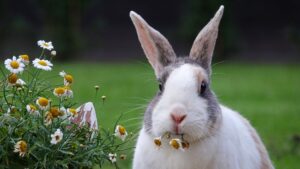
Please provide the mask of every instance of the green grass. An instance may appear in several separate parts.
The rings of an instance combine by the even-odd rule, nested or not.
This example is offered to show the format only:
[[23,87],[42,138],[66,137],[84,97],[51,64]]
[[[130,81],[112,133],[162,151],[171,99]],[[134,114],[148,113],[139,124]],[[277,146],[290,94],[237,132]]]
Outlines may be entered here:
[[[238,64],[218,64],[213,67],[213,88],[218,97],[220,102],[238,111],[249,120],[259,133],[267,148],[276,168],[283,169],[295,169],[299,167],[300,155],[300,144],[296,149],[292,147],[296,144],[292,139],[293,135],[300,135],[300,65],[260,65]],[[129,132],[137,133],[141,125],[144,108],[155,93],[157,89],[157,85],[152,70],[147,63],[125,64],[74,64],[59,65],[55,67],[53,73],[58,73],[61,69],[74,75],[75,81],[73,88],[75,96],[75,100],[79,103],[90,101],[94,101],[97,111],[99,124],[106,128],[111,128],[113,123],[121,113],[125,113],[121,123],[128,127]],[[131,166],[133,149],[127,152],[128,156],[127,160],[121,162],[121,168],[130,168]],[[107,101],[102,105],[101,95],[107,95]],[[95,92],[94,85],[99,85],[100,89],[96,97]],[[61,80],[58,76],[57,80]],[[108,166],[104,168],[112,168]]]

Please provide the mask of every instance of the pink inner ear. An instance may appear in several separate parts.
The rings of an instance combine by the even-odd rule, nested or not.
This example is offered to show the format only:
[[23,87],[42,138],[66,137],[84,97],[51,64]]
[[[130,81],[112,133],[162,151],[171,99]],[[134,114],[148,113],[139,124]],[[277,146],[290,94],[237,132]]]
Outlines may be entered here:
[[141,22],[137,21],[137,22],[139,29],[136,30],[138,30],[139,38],[140,40],[145,53],[151,65],[155,68],[157,63],[156,64],[157,59],[155,58],[157,55],[157,51],[155,46],[152,40],[150,39],[152,39],[149,34],[148,30],[146,30],[144,26]]
[[149,62],[153,68],[155,72],[156,76],[159,76],[161,70],[166,63],[169,63],[176,58],[176,55],[166,38],[157,31],[147,24],[147,22],[142,19],[139,15],[133,12],[130,12],[130,16],[133,22],[137,32],[139,40]]

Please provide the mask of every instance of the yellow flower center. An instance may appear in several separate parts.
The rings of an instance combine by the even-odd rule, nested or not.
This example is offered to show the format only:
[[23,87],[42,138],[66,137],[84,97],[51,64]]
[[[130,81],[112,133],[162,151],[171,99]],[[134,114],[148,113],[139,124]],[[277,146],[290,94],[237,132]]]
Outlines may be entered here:
[[21,59],[26,60],[24,61],[29,61],[29,56],[27,55],[20,55]]
[[59,88],[55,88],[54,91],[57,95],[63,95],[64,94],[66,89],[62,87],[57,87]]
[[53,118],[54,117],[55,118],[59,116],[63,115],[63,111],[62,113],[57,107],[52,107],[51,109],[50,107],[50,112]]
[[24,141],[20,141],[19,144],[20,148],[19,146],[20,152],[26,152],[27,150],[27,143]]
[[39,63],[39,64],[43,66],[48,66],[47,62],[43,60],[41,60],[37,62]]
[[42,44],[46,47],[48,47],[50,45],[47,43]]
[[12,84],[15,84],[18,79],[17,74],[12,74],[8,76],[8,82]]
[[186,149],[188,149],[190,145],[188,142],[184,141],[182,143],[182,147]]
[[126,133],[126,129],[122,126],[120,124],[118,129],[120,134],[121,135],[125,135]]
[[180,145],[178,141],[174,139],[173,138],[170,142],[170,144],[173,148],[178,149],[179,149]]
[[74,116],[78,115],[77,114],[77,113],[76,109],[70,108],[69,107],[69,112]]
[[64,76],[65,80],[69,83],[72,83],[73,81],[73,77],[72,76],[67,74],[67,75]]
[[34,111],[38,109],[33,105],[30,104],[29,107],[30,105],[30,110]]
[[155,145],[157,146],[161,146],[161,144],[162,144],[160,139],[159,138],[155,138],[154,141]]
[[43,97],[40,97],[38,100],[39,105],[42,106],[46,107],[49,103],[49,100]]
[[123,160],[127,159],[126,158],[126,155],[122,154],[121,156],[120,154],[120,159]]
[[10,66],[14,69],[20,68],[18,67],[20,66],[18,61],[13,60],[12,62],[11,60]]

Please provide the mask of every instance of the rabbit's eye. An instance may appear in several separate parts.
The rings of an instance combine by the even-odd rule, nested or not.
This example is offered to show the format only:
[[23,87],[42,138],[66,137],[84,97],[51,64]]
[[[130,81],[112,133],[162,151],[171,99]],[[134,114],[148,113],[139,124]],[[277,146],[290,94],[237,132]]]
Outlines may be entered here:
[[163,89],[162,83],[159,83],[159,89],[161,93]]
[[207,87],[207,86],[206,82],[202,81],[200,88],[200,95],[204,95],[203,94],[205,91]]

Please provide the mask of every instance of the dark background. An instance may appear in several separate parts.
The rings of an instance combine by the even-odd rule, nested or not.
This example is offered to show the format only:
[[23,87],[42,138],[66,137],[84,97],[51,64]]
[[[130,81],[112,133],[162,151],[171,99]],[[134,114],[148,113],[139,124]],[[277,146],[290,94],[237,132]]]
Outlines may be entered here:
[[213,0],[208,1],[192,0],[181,1],[177,0],[153,0],[143,1],[139,0],[123,1],[112,0],[108,1],[100,0],[22,0],[0,0],[0,58],[5,58],[21,54],[37,55],[36,51],[36,41],[42,39],[47,41],[51,40],[58,54],[57,59],[63,61],[83,60],[88,61],[127,61],[139,59],[144,59],[135,31],[129,17],[129,11],[133,10],[142,15],[147,22],[166,36],[174,47],[178,55],[188,54],[192,43],[197,34],[215,13],[222,3],[225,7],[225,12],[220,27],[220,32],[215,55],[215,61],[224,61],[228,60],[252,62],[277,63],[300,62],[300,0],[294,0],[277,1],[271,0],[233,0],[229,1]]

